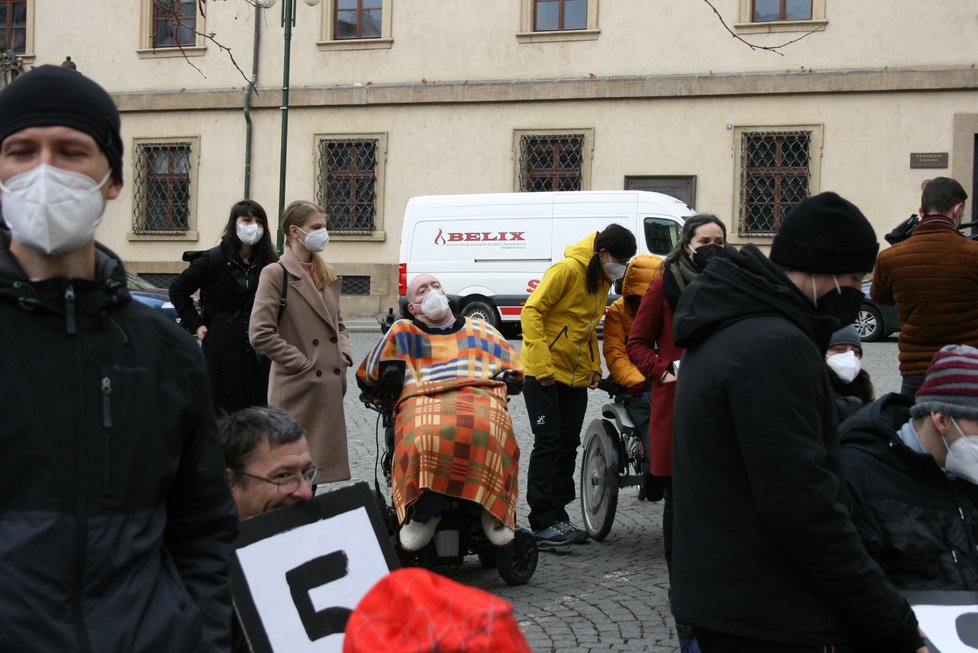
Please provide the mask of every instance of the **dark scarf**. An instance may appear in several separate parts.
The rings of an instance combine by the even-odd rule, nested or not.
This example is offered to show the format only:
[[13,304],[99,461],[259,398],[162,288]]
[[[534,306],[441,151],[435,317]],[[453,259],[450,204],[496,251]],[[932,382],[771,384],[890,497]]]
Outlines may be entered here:
[[663,281],[663,287],[666,299],[674,313],[680,296],[685,288],[699,273],[688,259],[684,253],[680,253],[674,261],[667,263]]

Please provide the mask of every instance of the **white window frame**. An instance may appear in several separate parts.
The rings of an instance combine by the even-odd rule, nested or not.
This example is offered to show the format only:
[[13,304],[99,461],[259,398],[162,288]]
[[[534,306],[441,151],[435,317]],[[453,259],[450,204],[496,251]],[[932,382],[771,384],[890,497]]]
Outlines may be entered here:
[[824,28],[827,23],[826,14],[826,0],[812,0],[812,16],[811,20],[773,21],[753,22],[752,0],[740,0],[739,7],[739,21],[733,26],[737,34],[753,34],[815,31]]
[[317,44],[318,50],[323,51],[361,50],[380,49],[390,49],[393,43],[392,30],[392,0],[382,0],[382,13],[381,34],[380,38],[344,39],[336,39],[334,32],[334,19],[336,0],[322,0],[321,5],[320,21],[321,25],[321,36]]
[[154,47],[153,42],[154,25],[153,16],[153,0],[141,0],[140,9],[140,39],[137,53],[140,58],[196,57],[206,54],[206,41],[204,36],[206,27],[206,19],[200,10],[196,11],[195,45],[160,47]]
[[19,57],[25,66],[26,73],[26,66],[35,62],[36,56],[34,49],[35,2],[35,0],[26,0],[26,17],[25,52],[21,54],[14,55]]
[[600,31],[598,22],[599,12],[599,0],[588,0],[587,18],[586,29],[546,31],[533,31],[533,20],[534,0],[520,0],[520,21],[519,30],[516,35],[519,44],[532,43],[595,40],[599,37]]

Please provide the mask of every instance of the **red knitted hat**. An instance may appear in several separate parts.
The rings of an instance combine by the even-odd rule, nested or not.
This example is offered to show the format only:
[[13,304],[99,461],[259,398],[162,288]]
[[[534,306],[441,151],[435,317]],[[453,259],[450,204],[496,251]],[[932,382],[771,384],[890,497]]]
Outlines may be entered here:
[[463,585],[426,570],[418,568],[405,568],[394,571],[375,584],[352,612],[345,631],[344,653],[480,653],[532,653],[518,625],[508,602],[485,591]]

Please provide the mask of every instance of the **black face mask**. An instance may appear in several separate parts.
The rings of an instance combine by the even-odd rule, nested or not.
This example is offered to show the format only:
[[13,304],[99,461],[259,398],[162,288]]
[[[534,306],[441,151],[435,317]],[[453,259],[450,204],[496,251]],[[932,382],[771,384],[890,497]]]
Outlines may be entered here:
[[816,300],[815,304],[816,312],[821,315],[835,317],[841,326],[853,323],[863,302],[864,296],[860,290],[849,287],[842,287],[831,290]]
[[723,246],[712,244],[705,244],[694,250],[691,259],[692,263],[698,270],[702,271],[710,260],[716,257],[725,255]]

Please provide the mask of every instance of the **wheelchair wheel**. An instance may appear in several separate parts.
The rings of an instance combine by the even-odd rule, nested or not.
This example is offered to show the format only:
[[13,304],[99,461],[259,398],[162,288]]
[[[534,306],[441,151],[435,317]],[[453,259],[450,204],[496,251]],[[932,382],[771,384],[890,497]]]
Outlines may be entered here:
[[610,531],[616,513],[619,486],[616,459],[612,448],[611,435],[608,430],[615,431],[603,420],[593,420],[587,430],[582,465],[580,488],[583,525],[591,538],[599,541],[604,539]]
[[537,566],[539,553],[536,541],[532,534],[526,529],[518,528],[515,532],[513,541],[505,546],[495,549],[496,565],[500,576],[508,585],[519,585],[526,584],[534,573]]

